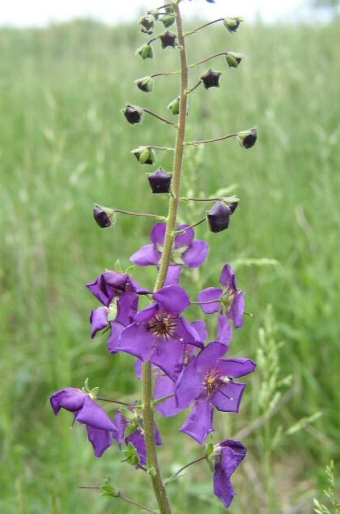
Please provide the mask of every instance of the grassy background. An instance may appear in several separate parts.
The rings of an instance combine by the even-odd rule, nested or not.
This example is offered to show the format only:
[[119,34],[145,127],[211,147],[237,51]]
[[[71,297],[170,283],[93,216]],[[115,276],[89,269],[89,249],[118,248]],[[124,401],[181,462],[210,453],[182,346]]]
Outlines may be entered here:
[[[142,62],[133,52],[145,41],[134,27],[109,28],[86,20],[40,30],[0,29],[0,146],[2,243],[0,247],[1,392],[0,399],[0,511],[6,514],[69,514],[134,513],[136,508],[98,498],[97,492],[78,490],[80,484],[100,484],[108,474],[121,489],[133,480],[132,496],[147,504],[149,494],[145,477],[126,468],[114,447],[95,460],[81,425],[70,431],[70,415],[64,411],[55,419],[47,402],[51,392],[66,386],[81,387],[86,377],[106,395],[117,397],[138,392],[132,378],[132,357],[120,355],[111,358],[105,351],[105,335],[90,341],[88,315],[96,303],[83,285],[120,259],[125,268],[130,254],[148,241],[150,221],[119,216],[114,230],[101,231],[92,220],[92,203],[151,212],[166,212],[165,200],[149,195],[144,174],[152,170],[139,166],[130,151],[141,144],[173,145],[174,130],[146,117],[141,127],[129,127],[120,111],[127,102],[145,106],[168,117],[166,106],[177,94],[176,78],[157,78],[153,95],[145,95],[134,86],[133,80],[153,72],[175,68],[175,52],[169,49],[162,53],[156,44],[153,62]],[[193,37],[189,44],[191,63],[220,50],[235,50],[249,56],[236,71],[227,68],[222,58],[210,65],[222,71],[221,88],[207,91],[198,89],[190,98],[188,139],[208,138],[258,125],[259,139],[255,148],[246,153],[232,140],[188,151],[183,188],[195,194],[213,194],[216,189],[236,184],[241,202],[228,231],[213,236],[201,225],[197,231],[198,237],[208,237],[211,249],[208,261],[194,277],[199,288],[217,280],[222,263],[229,261],[237,267],[238,286],[246,290],[247,311],[253,314],[241,331],[236,331],[231,352],[256,359],[260,335],[269,302],[277,328],[275,339],[283,342],[278,355],[279,379],[292,375],[291,386],[282,387],[283,399],[270,421],[252,427],[261,414],[258,398],[266,367],[250,378],[239,416],[218,416],[216,440],[234,435],[248,428],[243,440],[249,450],[248,458],[235,478],[238,494],[231,511],[235,513],[257,513],[312,513],[312,496],[320,496],[324,485],[324,467],[332,457],[339,464],[340,429],[338,379],[340,347],[338,309],[340,295],[339,238],[340,155],[339,20],[327,26],[245,26],[233,37],[219,26]],[[224,511],[212,497],[209,471],[202,464],[188,473],[186,479],[169,487],[176,513],[193,513],[199,508],[210,514]],[[166,474],[172,461],[182,464],[199,452],[188,436],[176,436],[179,420],[160,420],[165,442],[162,452]],[[182,220],[192,220],[202,215],[198,208],[181,209]],[[271,454],[269,482],[268,466],[269,442],[279,430],[281,435]],[[152,285],[153,271],[143,269],[135,275]],[[157,164],[169,169],[172,156],[161,153]],[[192,84],[209,66],[203,65],[192,73]],[[305,419],[321,411],[322,415],[312,423]],[[263,266],[262,258],[274,260]]]

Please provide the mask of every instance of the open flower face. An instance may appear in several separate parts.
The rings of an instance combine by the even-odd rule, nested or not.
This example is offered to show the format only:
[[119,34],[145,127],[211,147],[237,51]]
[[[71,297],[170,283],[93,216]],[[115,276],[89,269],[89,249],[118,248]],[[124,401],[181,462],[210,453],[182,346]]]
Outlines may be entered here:
[[201,444],[209,433],[214,429],[212,423],[213,408],[226,412],[238,412],[245,384],[233,380],[250,373],[255,370],[255,363],[249,359],[243,358],[237,358],[221,359],[227,350],[227,346],[218,342],[211,342],[199,354],[183,371],[177,382],[175,394],[178,408],[185,408],[195,401],[193,410],[180,430],[191,436]]
[[134,355],[143,361],[149,360],[165,372],[173,381],[177,378],[183,367],[186,344],[202,347],[203,345],[197,331],[185,319],[181,314],[189,305],[190,301],[184,289],[177,285],[170,285],[164,287],[152,295],[154,302],[134,316],[134,322],[123,330],[120,336],[117,349]]

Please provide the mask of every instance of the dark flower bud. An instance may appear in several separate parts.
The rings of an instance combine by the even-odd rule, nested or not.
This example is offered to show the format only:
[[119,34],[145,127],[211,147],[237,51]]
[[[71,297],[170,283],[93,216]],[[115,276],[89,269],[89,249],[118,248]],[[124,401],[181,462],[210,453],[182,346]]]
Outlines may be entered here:
[[155,153],[153,149],[149,147],[140,147],[131,151],[133,153],[140,164],[154,164],[156,157]]
[[241,62],[241,61],[244,56],[241,54],[236,53],[232,52],[228,52],[226,55],[226,61],[230,68],[237,68]]
[[153,57],[153,52],[151,44],[147,43],[146,43],[136,51],[136,55],[140,55],[142,58],[144,60],[148,58],[152,59]]
[[98,206],[100,205],[94,204],[93,211],[93,215],[96,222],[101,228],[106,228],[112,225],[112,219],[114,215],[114,210],[109,208]]
[[219,78],[222,73],[223,72],[220,72],[214,71],[210,69],[201,76],[200,78],[202,81],[205,88],[208,89],[212,87],[219,87]]
[[228,228],[229,224],[229,220],[231,212],[231,210],[229,206],[222,202],[218,201],[214,205],[207,214],[207,217],[210,230],[215,233],[222,231]]
[[170,188],[171,180],[172,176],[160,167],[152,173],[147,175],[148,180],[153,193],[170,193]]
[[168,106],[168,107],[173,115],[178,115],[179,113],[179,102],[180,98],[178,97],[172,101]]
[[167,31],[165,32],[159,36],[161,43],[162,49],[169,47],[175,48],[176,44],[176,34],[173,33],[169,31]]
[[139,23],[139,24],[141,28],[141,32],[143,33],[150,34],[148,35],[152,34],[154,27],[155,18],[154,17],[152,14],[148,14],[140,18]]
[[230,203],[229,202],[228,206],[230,210],[230,214],[233,214],[236,209],[238,206],[238,201],[235,201]]
[[256,128],[253,128],[248,130],[242,131],[237,134],[237,139],[239,143],[243,148],[248,149],[249,149],[255,145],[257,138],[257,132]]
[[154,80],[151,76],[147,76],[136,80],[135,82],[140,90],[144,92],[152,92],[154,85]]
[[128,104],[122,112],[123,112],[126,119],[130,124],[137,124],[141,123],[143,118],[144,112],[143,108],[136,106],[130,105]]
[[242,17],[233,17],[231,18],[225,18],[223,21],[224,26],[226,27],[228,31],[232,33],[237,31],[238,28],[243,19]]
[[164,27],[167,28],[174,24],[175,20],[175,15],[171,13],[172,14],[167,14],[160,17],[159,20],[162,24],[163,22]]

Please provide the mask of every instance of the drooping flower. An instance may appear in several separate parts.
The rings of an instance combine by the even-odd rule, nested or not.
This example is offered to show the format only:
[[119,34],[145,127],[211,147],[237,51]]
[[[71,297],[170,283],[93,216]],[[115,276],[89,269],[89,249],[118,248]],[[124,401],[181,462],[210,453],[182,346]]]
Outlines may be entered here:
[[249,358],[220,358],[227,352],[227,346],[218,342],[210,342],[183,371],[177,382],[175,393],[178,408],[184,408],[189,407],[191,403],[196,402],[192,411],[180,430],[188,434],[201,445],[208,434],[214,430],[212,422],[214,407],[221,411],[228,412],[238,412],[241,399],[246,384],[234,381],[234,379],[251,373],[257,365]]
[[[183,264],[191,268],[197,267],[205,261],[208,253],[208,245],[206,241],[194,239],[194,229],[188,228],[183,232],[175,235],[172,253],[172,263]],[[151,231],[150,236],[152,244],[144,245],[129,258],[133,263],[141,266],[152,265],[158,266],[162,253],[166,227],[166,223],[160,222],[154,225]],[[176,231],[185,229],[188,225],[184,224],[176,227]]]
[[122,331],[117,344],[117,349],[132,354],[144,362],[149,360],[161,369],[174,380],[182,370],[186,345],[189,344],[200,347],[204,346],[197,332],[181,314],[190,304],[189,298],[183,287],[173,284],[164,287],[152,295],[154,302],[134,315],[134,321]]
[[92,445],[96,456],[100,457],[103,453],[111,444],[113,438],[116,439],[118,435],[117,429],[105,411],[92,399],[90,395],[76,388],[70,387],[58,391],[51,395],[50,400],[51,406],[55,415],[57,415],[60,409],[63,408],[74,413],[74,419],[79,422],[86,425],[88,438]]
[[246,455],[247,450],[246,449],[241,442],[232,440],[224,440],[215,446],[210,458],[214,460],[214,476],[213,480],[214,486],[214,493],[222,502],[225,508],[229,507],[235,495],[234,489],[230,479],[233,473],[242,461]]
[[202,309],[206,313],[220,312],[226,319],[232,319],[236,329],[243,325],[243,321],[242,317],[244,312],[244,291],[237,289],[236,284],[235,274],[232,268],[229,264],[225,264],[222,270],[219,281],[223,288],[209,287],[201,291],[198,296],[198,301]]

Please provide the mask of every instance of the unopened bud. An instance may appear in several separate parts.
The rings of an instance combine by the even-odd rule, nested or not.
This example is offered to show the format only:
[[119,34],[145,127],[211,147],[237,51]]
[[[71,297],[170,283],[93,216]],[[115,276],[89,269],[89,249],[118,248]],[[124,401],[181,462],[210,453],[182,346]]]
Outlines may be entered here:
[[154,164],[156,157],[155,153],[153,149],[149,147],[140,147],[131,151],[133,153],[140,164]]
[[114,215],[114,210],[110,208],[102,207],[96,204],[94,204],[93,211],[93,215],[96,222],[101,228],[106,228],[112,225],[112,219]]
[[142,122],[143,117],[144,113],[144,109],[141,107],[130,105],[128,104],[122,111],[127,121],[131,124],[138,124]]
[[153,57],[153,50],[151,44],[147,43],[146,43],[136,51],[136,55],[140,55],[141,56],[143,60],[150,58],[151,60]]
[[175,20],[175,16],[172,12],[171,14],[167,14],[160,17],[159,20],[162,24],[163,22],[164,27],[167,28],[174,24]]
[[150,34],[148,35],[152,34],[154,27],[155,18],[154,17],[152,14],[148,14],[140,18],[139,23],[139,24],[141,28],[141,32],[143,33]]
[[207,217],[210,230],[215,233],[222,231],[228,228],[229,224],[229,220],[231,212],[231,210],[229,206],[222,202],[218,201],[214,205],[207,214]]
[[152,92],[154,85],[154,80],[151,76],[147,76],[136,80],[135,82],[140,90],[144,92]]
[[200,78],[202,81],[205,88],[208,89],[212,87],[219,87],[219,78],[222,73],[223,72],[220,72],[214,71],[210,69],[201,76]]
[[239,143],[243,148],[248,149],[249,149],[255,145],[257,138],[257,131],[255,127],[251,129],[238,132],[237,137],[237,139]]
[[224,26],[226,27],[228,31],[232,33],[237,31],[238,28],[243,19],[242,17],[232,17],[230,18],[225,18],[223,21]]
[[226,61],[230,68],[237,68],[241,62],[241,61],[244,56],[241,54],[236,53],[232,52],[228,52],[226,55]]
[[173,115],[178,115],[179,113],[179,102],[180,98],[178,97],[172,101],[168,106],[168,107]]
[[168,173],[160,167],[155,171],[147,176],[149,183],[153,193],[157,194],[158,193],[170,193],[170,187],[172,175]]
[[161,43],[162,50],[168,47],[170,47],[175,48],[176,44],[176,40],[177,38],[176,34],[173,33],[169,31],[167,31],[165,32],[159,36]]

